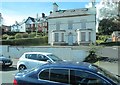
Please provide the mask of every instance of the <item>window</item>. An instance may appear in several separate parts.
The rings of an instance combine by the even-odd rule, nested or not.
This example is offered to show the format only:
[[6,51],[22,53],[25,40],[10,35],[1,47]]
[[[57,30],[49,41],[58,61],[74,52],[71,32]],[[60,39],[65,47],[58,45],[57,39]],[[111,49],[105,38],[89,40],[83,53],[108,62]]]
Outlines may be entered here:
[[37,58],[37,54],[26,54],[25,56],[26,58],[36,60]]
[[64,42],[64,33],[61,33],[61,41]]
[[84,19],[82,20],[81,21],[81,27],[82,29],[86,29],[86,20]]
[[91,32],[89,32],[89,41],[91,41]]
[[49,60],[46,56],[39,54],[37,56],[37,60],[41,61],[45,61]]
[[86,33],[85,32],[81,32],[81,41],[85,41],[85,39],[86,35],[85,37]]
[[57,33],[55,33],[55,42],[58,42],[59,40],[59,34]]
[[60,82],[63,83],[67,83],[68,85],[69,81],[68,83],[69,79],[67,78],[69,78],[68,74],[68,70],[64,69],[51,69],[50,72],[50,81]]
[[49,69],[45,69],[47,70],[43,70],[39,75],[39,78],[45,80],[49,80]]
[[73,27],[73,21],[68,21],[68,29],[72,29]]
[[91,73],[83,71],[71,70],[70,73],[70,83],[73,85],[107,85],[107,83],[97,76]]
[[60,22],[56,22],[56,30],[60,30]]

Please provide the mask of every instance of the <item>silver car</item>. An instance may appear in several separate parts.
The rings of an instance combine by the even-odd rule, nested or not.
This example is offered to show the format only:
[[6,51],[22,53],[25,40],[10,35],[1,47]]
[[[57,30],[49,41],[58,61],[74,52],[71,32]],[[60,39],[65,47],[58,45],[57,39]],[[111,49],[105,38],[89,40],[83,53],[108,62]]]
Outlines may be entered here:
[[30,69],[44,64],[49,63],[54,63],[60,61],[62,61],[60,58],[51,53],[41,52],[27,52],[25,53],[20,57],[18,62],[17,63],[17,69],[20,70]]

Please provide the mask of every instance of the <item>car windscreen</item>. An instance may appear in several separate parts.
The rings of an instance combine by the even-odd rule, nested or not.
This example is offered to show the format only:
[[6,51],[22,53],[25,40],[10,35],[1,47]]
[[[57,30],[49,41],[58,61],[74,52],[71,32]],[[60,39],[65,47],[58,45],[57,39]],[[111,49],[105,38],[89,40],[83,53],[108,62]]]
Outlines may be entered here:
[[103,75],[114,81],[114,82],[118,84],[120,81],[115,75],[108,71],[102,68],[95,65],[93,65],[97,68],[98,72],[97,70],[98,73]]
[[62,59],[61,59],[55,55],[53,54],[48,54],[50,55],[46,55],[54,61],[62,61]]

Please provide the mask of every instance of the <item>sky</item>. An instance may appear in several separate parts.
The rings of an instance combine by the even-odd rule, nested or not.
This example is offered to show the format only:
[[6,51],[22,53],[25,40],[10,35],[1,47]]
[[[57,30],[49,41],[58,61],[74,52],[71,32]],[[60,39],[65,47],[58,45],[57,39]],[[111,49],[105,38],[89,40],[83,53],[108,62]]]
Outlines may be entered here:
[[[38,13],[39,17],[43,14],[41,13],[45,13],[48,16],[50,14],[50,10],[51,12],[53,8],[52,4],[54,3],[51,1],[47,1],[47,0],[43,2],[42,2],[43,0],[41,1],[35,1],[37,0],[32,1],[34,0],[30,1],[23,0],[21,1],[17,0],[17,1],[12,0],[11,2],[6,0],[3,3],[3,0],[1,4],[0,2],[0,13],[2,13],[2,16],[4,20],[3,19],[3,23],[4,25],[8,25],[9,26],[14,24],[16,22],[14,21],[21,22],[24,20],[22,19],[27,19],[29,17],[37,18],[36,17]],[[65,2],[61,1],[60,2],[56,1],[57,5],[58,3],[59,8],[58,8],[59,10],[62,9],[60,10],[65,9],[71,9],[80,8],[84,8],[86,4],[88,4],[89,1],[87,1],[89,0],[85,1],[80,0],[75,2],[68,0],[70,1],[63,1]]]

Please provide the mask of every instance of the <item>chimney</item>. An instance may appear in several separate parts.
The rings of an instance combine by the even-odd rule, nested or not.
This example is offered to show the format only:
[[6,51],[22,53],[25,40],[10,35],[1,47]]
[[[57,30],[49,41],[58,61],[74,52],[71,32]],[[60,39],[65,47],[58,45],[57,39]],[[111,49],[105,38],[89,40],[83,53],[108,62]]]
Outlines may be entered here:
[[50,14],[52,14],[52,11],[50,11]]
[[42,12],[42,18],[46,17],[45,16],[44,12],[43,14]]
[[55,3],[53,3],[53,12],[59,11],[58,10],[58,5]]

